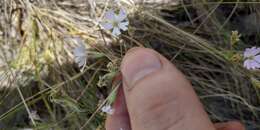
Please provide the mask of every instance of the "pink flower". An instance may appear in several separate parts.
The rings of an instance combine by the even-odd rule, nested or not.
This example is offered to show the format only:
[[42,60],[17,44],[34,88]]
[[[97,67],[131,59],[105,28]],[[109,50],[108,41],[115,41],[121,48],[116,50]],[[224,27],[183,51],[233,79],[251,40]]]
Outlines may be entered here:
[[260,48],[254,47],[250,48],[247,48],[244,53],[244,59],[245,59],[244,63],[244,67],[248,69],[259,69],[260,67]]

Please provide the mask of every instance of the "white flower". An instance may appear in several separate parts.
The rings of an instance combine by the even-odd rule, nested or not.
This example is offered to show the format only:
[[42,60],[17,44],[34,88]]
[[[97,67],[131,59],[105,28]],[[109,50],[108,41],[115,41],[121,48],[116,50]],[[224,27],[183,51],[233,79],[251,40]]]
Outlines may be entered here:
[[106,106],[103,106],[101,110],[103,110],[101,111],[111,115],[114,113],[114,109],[109,105],[104,105]]
[[80,67],[84,68],[85,64],[86,66],[87,56],[87,51],[84,44],[80,43],[80,45],[73,50],[74,58],[75,56],[75,61],[78,65]]
[[39,115],[38,115],[36,110],[32,110],[34,111],[31,111],[31,117],[35,120],[39,120],[40,122],[41,119]]
[[250,48],[247,48],[244,53],[244,59],[245,59],[244,63],[244,67],[246,67],[248,69],[256,69],[260,68],[260,48],[254,47]]
[[115,14],[115,11],[114,10],[110,10],[105,13],[104,21],[101,24],[102,27],[106,30],[112,30],[112,34],[113,36],[117,36],[121,34],[121,31],[120,30],[126,31],[128,28],[129,23],[127,17],[127,13],[124,11],[126,10],[120,9],[119,14]]

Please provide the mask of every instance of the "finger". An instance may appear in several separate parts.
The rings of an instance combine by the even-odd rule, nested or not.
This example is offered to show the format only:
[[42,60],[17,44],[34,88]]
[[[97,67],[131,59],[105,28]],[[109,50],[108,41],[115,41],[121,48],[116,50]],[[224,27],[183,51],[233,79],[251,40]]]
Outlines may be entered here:
[[229,121],[231,122],[222,123],[218,123],[214,124],[216,129],[219,130],[245,130],[245,129],[244,125],[237,121]]
[[113,114],[108,116],[106,122],[106,130],[131,130],[130,125],[129,116],[127,110],[126,104],[125,102],[125,98],[122,87],[120,87],[117,95],[116,100],[113,106],[114,112]]
[[123,60],[121,67],[123,78],[123,86],[128,110],[131,124],[132,130],[215,130],[214,126],[210,121],[199,100],[189,82],[185,78],[182,73],[177,70],[168,60],[153,50],[141,48],[134,48],[127,53]]

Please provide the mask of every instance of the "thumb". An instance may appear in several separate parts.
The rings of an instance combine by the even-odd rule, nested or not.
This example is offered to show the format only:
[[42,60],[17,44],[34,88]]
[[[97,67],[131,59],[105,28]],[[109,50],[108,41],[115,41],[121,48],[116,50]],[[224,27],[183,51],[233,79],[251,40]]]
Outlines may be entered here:
[[169,61],[158,53],[152,50],[143,48],[134,48],[128,52],[123,60],[121,68],[122,73],[123,77],[123,85],[127,107],[128,109],[132,130],[215,130],[214,126],[210,121],[199,100],[189,82],[185,78],[182,73],[177,70]]

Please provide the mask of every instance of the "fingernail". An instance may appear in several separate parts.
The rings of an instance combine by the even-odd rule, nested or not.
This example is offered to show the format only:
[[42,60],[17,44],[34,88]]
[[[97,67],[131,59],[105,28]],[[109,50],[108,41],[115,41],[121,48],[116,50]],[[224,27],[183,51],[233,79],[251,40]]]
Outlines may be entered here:
[[122,69],[123,79],[125,83],[126,83],[128,88],[132,88],[136,82],[137,82],[146,76],[154,72],[159,70],[161,67],[162,66],[159,58],[154,52],[143,49],[137,49],[133,51],[132,50],[130,54],[128,53],[124,59],[123,62]]

